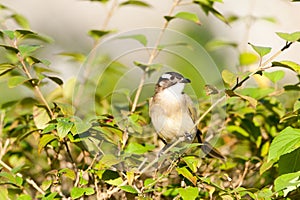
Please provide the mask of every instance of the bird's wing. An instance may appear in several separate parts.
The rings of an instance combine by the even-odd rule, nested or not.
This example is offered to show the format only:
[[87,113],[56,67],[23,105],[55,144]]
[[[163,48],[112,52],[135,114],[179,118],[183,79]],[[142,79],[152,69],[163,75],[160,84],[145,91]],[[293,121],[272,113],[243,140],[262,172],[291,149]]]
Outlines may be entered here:
[[189,113],[194,123],[196,121],[197,117],[197,112],[193,102],[190,97],[186,94],[182,94],[184,95],[185,102],[188,108]]

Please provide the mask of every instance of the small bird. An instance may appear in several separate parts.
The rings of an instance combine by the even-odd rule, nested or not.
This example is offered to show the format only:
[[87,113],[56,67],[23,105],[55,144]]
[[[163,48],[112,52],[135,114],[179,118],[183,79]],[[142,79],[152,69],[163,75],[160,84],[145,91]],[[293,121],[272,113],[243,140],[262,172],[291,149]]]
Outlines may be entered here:
[[201,147],[202,151],[212,157],[217,157],[223,159],[225,158],[207,142],[203,142],[201,135],[201,131],[195,126],[196,116],[196,110],[193,103],[191,99],[188,95],[183,92],[186,83],[192,83],[189,79],[184,77],[180,74],[176,72],[165,72],[159,79],[155,87],[155,92],[154,96],[150,98],[149,103],[149,114],[153,125],[160,138],[161,138],[165,145],[168,145],[173,143],[181,137],[185,137],[187,141],[192,141],[195,135],[197,136],[198,142],[202,144]]

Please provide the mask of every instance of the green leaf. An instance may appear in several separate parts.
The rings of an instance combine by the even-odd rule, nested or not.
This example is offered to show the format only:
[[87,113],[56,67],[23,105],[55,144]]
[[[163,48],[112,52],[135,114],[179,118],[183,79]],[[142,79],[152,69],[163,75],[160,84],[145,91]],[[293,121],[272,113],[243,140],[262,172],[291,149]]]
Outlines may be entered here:
[[8,63],[1,63],[0,66],[0,76],[1,76],[7,73],[15,68],[16,67],[12,64]]
[[130,5],[144,7],[151,7],[151,5],[145,2],[136,0],[131,0],[123,2],[118,6],[123,6]]
[[59,85],[63,85],[63,80],[57,77],[53,76],[46,76],[46,77],[54,82]]
[[57,133],[60,139],[63,139],[68,133],[71,129],[74,124],[71,122],[70,122],[68,118],[58,118],[57,121],[58,121],[57,124]]
[[197,177],[192,175],[192,174],[186,167],[182,167],[180,168],[176,168],[176,170],[178,173],[179,174],[180,174],[186,178],[195,185],[196,185],[197,181]]
[[251,87],[247,88],[244,88],[240,90],[239,89],[239,94],[246,96],[249,96],[258,100],[269,95],[270,93],[274,92],[274,89],[272,88],[254,88],[256,87],[250,88]]
[[42,190],[46,191],[47,190],[49,189],[53,182],[52,180],[47,180],[47,179],[43,181],[41,186]]
[[191,172],[195,172],[193,173],[197,172],[198,168],[199,160],[194,156],[185,156],[187,157],[183,157],[184,162],[186,163],[188,167],[193,171]]
[[119,188],[124,191],[129,193],[136,194],[139,192],[133,187],[129,185],[123,185],[125,186],[120,186]]
[[27,45],[23,44],[25,45],[20,45],[18,48],[22,56],[25,57],[29,56],[34,52],[43,46],[39,45]]
[[16,199],[19,200],[32,200],[31,196],[27,194],[22,194]]
[[300,40],[300,32],[286,33],[280,32],[275,33],[281,38],[285,40],[290,42],[294,42]]
[[295,102],[293,108],[293,112],[295,112],[300,109],[300,99],[297,99],[299,100]]
[[290,69],[298,73],[299,75],[300,73],[300,65],[294,62],[290,61],[281,61],[279,62],[272,62],[272,67],[279,66],[277,67],[282,67]]
[[76,175],[74,171],[68,168],[64,168],[64,169],[59,170],[59,173],[62,174],[68,178],[72,180],[75,180],[76,179]]
[[16,23],[23,28],[28,29],[30,29],[29,23],[27,19],[23,16],[19,14],[15,14],[10,17],[13,18]]
[[52,192],[50,193],[45,194],[42,198],[42,200],[52,200],[57,199],[55,197],[59,194],[56,192]]
[[197,197],[199,192],[197,187],[190,187],[190,186],[186,188],[178,188],[178,191],[183,200],[195,200]]
[[275,191],[276,192],[278,192],[286,189],[290,189],[290,191],[292,191],[296,189],[300,186],[300,178],[299,180],[300,175],[300,171],[298,171],[298,172],[286,174],[282,175],[275,179],[274,183]]
[[133,154],[138,154],[136,155],[147,153],[145,152],[149,152],[147,151],[153,148],[148,149],[150,148],[145,146],[144,146],[138,143],[132,142],[131,144],[130,142],[125,150],[126,153]]
[[94,189],[89,187],[88,188],[84,188],[74,187],[71,189],[71,196],[74,200],[75,199],[79,198],[85,195],[91,195],[95,193]]
[[250,44],[252,48],[258,53],[260,57],[262,57],[268,54],[269,52],[270,54],[271,48],[269,47],[256,46],[254,45],[249,43],[249,46]]
[[187,12],[180,12],[178,13],[173,16],[165,16],[165,18],[167,21],[171,21],[171,20],[176,18],[185,20],[193,22],[199,25],[201,25],[201,23],[197,15],[193,13]]
[[240,134],[245,137],[249,137],[249,133],[241,127],[240,126],[230,125],[228,126],[226,126],[226,128],[228,131],[232,133],[236,132]]
[[27,81],[27,78],[26,78],[22,76],[14,76],[10,78],[9,78],[8,82],[8,86],[9,88],[13,88],[17,86],[22,84]]
[[48,126],[48,123],[51,119],[46,109],[43,107],[34,106],[33,109],[33,118],[35,125],[38,129],[43,129]]
[[146,180],[145,178],[144,185],[146,188],[149,188],[149,186],[153,186],[153,185],[156,181],[155,180],[151,178],[147,178]]
[[280,175],[282,174],[291,173],[295,172],[300,171],[300,148],[298,148],[290,153],[283,155],[279,158],[278,165],[279,166],[278,170]]
[[2,47],[6,49],[7,51],[11,51],[15,53],[15,54],[19,53],[19,50],[11,46],[5,45],[1,45],[0,43],[0,47]]
[[271,144],[268,156],[268,161],[272,160],[273,159],[277,161],[280,157],[281,156],[291,152],[295,150],[300,147],[300,129],[295,129],[291,127],[288,127],[281,131],[278,136],[275,137]]
[[137,35],[132,35],[117,37],[120,39],[133,39],[137,41],[143,45],[144,46],[146,46],[148,42],[146,36],[141,34],[135,34]]
[[263,75],[270,79],[273,83],[277,83],[279,80],[283,79],[285,75],[284,71],[280,70],[272,72],[267,72],[265,71],[264,70]]
[[44,147],[48,144],[54,140],[58,139],[57,138],[55,135],[51,134],[44,134],[39,141],[38,146],[38,152],[41,152]]
[[[205,13],[207,16],[210,13],[216,17],[223,22],[227,24],[228,24],[228,20],[218,11],[214,8],[213,7],[214,1],[204,0],[195,0],[192,2],[200,6],[201,8]],[[215,1],[218,2],[223,2],[221,1]]]
[[93,39],[97,40],[106,35],[110,34],[112,31],[108,30],[109,31],[105,30],[90,30],[88,33],[88,35],[92,37]]
[[4,35],[8,37],[9,39],[13,40],[15,37],[15,32],[10,30],[4,30],[2,31]]
[[115,179],[106,180],[105,182],[109,184],[114,186],[118,186],[122,184],[124,182],[122,178],[120,177],[119,177]]
[[215,39],[217,40],[212,40],[207,43],[206,45],[206,49],[209,51],[213,51],[219,49],[223,47],[232,47],[236,48],[237,47],[237,43],[231,42],[229,41],[219,40]]
[[226,69],[222,71],[222,77],[223,81],[229,85],[230,86],[231,86],[235,85],[237,80],[237,76],[233,73]]
[[258,61],[258,57],[254,54],[249,52],[243,52],[245,53],[241,53],[239,57],[239,61],[241,66],[245,66],[253,64],[257,62]]
[[81,63],[85,61],[86,60],[86,56],[85,55],[81,53],[71,52],[64,52],[57,54],[59,55],[69,57],[70,57],[72,61],[79,62]]

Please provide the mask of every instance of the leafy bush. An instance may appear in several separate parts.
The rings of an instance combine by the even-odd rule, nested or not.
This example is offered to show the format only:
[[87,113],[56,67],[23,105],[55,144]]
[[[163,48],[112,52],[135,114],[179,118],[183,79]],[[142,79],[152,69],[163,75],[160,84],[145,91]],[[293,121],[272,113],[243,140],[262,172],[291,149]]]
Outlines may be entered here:
[[[167,157],[156,157],[157,149],[161,149],[161,144],[150,125],[147,100],[153,94],[150,79],[162,73],[166,62],[172,62],[166,59],[169,51],[184,55],[191,46],[179,40],[172,43],[164,43],[164,35],[172,34],[167,29],[170,23],[176,20],[188,21],[199,27],[201,21],[196,13],[175,10],[185,1],[175,0],[168,15],[161,18],[165,21],[159,32],[148,29],[147,34],[135,33],[118,35],[114,32],[105,28],[116,8],[127,6],[139,6],[151,9],[151,5],[142,1],[100,1],[96,3],[105,4],[110,3],[111,9],[104,24],[104,30],[90,30],[88,33],[94,41],[94,50],[89,55],[75,52],[63,52],[59,54],[83,66],[77,79],[73,78],[67,81],[62,80],[51,67],[51,62],[38,56],[41,48],[51,42],[49,38],[31,30],[27,19],[4,5],[0,5],[1,13],[1,61],[0,68],[1,82],[7,84],[8,88],[1,91],[0,128],[0,195],[1,199],[112,199],[247,199],[277,199],[284,198],[295,199],[299,198],[300,174],[300,117],[300,65],[290,60],[277,60],[279,55],[290,49],[300,41],[300,32],[287,33],[277,32],[278,40],[282,40],[284,45],[270,56],[271,48],[250,44],[252,51],[239,53],[240,68],[242,72],[237,74],[225,69],[221,72],[222,82],[205,85],[207,95],[197,89],[194,96],[199,105],[200,115],[197,121],[208,139],[214,138],[215,145],[226,157],[226,161],[202,156],[198,143],[169,149],[173,156]],[[125,40],[131,40],[147,51],[147,60],[140,59],[130,60],[129,64],[104,53],[107,49],[103,40],[106,36],[115,34],[120,48]],[[199,8],[207,15],[211,14],[226,24],[230,24],[243,19],[237,16],[224,16],[215,8],[216,0],[197,0],[189,3]],[[174,69],[190,75],[193,80],[203,81],[206,77],[195,73],[183,58],[179,61],[187,67]],[[209,51],[226,46],[237,48],[237,44],[218,40],[212,40],[205,45]],[[287,72],[289,76],[299,79],[297,83],[290,85],[284,85],[280,82]],[[5,25],[7,20],[13,20],[20,28],[12,30]],[[221,122],[213,121],[215,113],[221,116]],[[254,86],[246,86],[249,80],[258,83]],[[10,102],[4,98],[12,95],[16,95]],[[156,34],[156,38],[152,45],[150,37]],[[133,76],[126,76],[132,70],[136,70]],[[176,154],[183,149],[188,151],[183,154]],[[267,82],[267,86],[259,85],[261,81]],[[200,88],[197,81],[191,86]],[[190,55],[195,54],[196,50],[192,48]],[[165,59],[159,59],[161,54],[166,55]],[[116,41],[110,40],[109,46]],[[136,52],[138,59],[141,52]]]

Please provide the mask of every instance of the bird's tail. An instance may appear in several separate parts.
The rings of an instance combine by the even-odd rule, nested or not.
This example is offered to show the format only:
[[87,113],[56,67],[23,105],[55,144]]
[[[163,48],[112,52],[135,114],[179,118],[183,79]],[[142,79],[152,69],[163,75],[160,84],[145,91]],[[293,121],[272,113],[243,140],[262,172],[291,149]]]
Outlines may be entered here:
[[197,128],[196,138],[197,136],[198,143],[202,144],[201,145],[201,149],[207,156],[222,159],[220,160],[225,160],[225,157],[216,149],[210,145],[211,144],[205,141],[203,143],[202,135],[203,135],[201,131],[198,129]]

